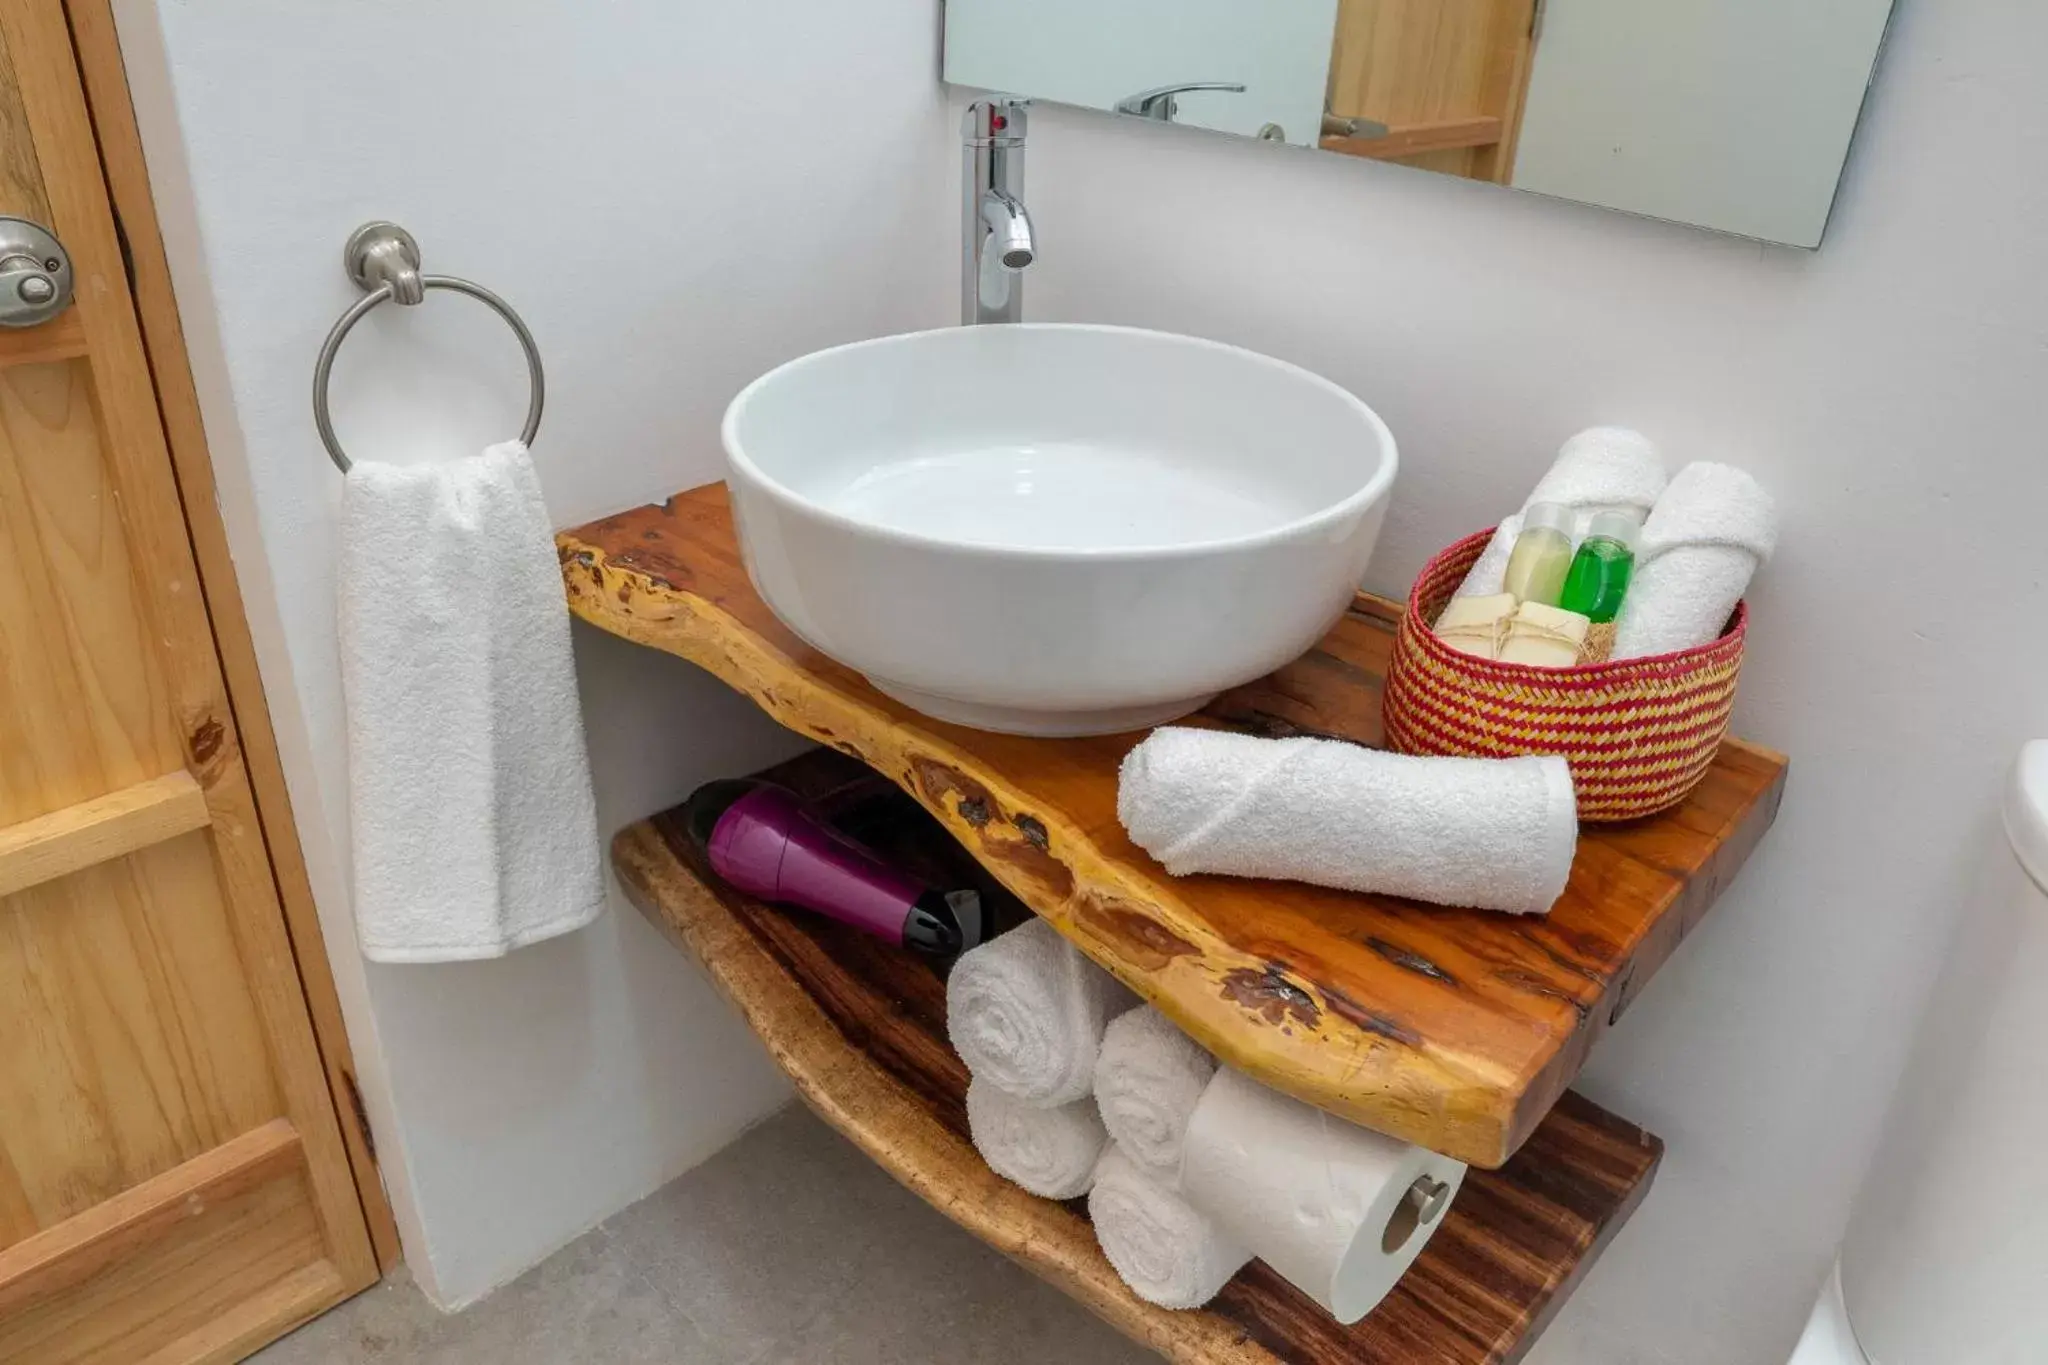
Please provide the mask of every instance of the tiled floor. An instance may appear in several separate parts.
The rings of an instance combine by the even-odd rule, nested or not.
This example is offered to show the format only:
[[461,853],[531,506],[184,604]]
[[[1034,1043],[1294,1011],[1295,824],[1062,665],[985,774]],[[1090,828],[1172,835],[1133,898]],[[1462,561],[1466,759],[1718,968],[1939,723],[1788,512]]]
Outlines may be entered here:
[[920,1365],[967,1361],[979,1365],[1132,1365],[1156,1360],[935,1213],[802,1109],[792,1106],[707,1163],[609,1221],[466,1312],[444,1317],[427,1303],[402,1272],[256,1356],[261,1365],[640,1365]]

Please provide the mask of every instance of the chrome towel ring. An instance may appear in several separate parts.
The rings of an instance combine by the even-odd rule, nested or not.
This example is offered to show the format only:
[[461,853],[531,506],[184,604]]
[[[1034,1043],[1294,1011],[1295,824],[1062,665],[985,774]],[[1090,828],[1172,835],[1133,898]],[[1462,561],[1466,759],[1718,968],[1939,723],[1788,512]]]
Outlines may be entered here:
[[497,294],[470,281],[450,276],[422,274],[419,247],[409,233],[392,222],[376,221],[363,224],[350,235],[344,249],[344,267],[349,277],[366,295],[346,311],[326,336],[315,366],[312,397],[315,421],[322,443],[338,469],[346,474],[352,465],[334,431],[329,405],[331,367],[345,338],[360,319],[386,299],[407,307],[422,302],[427,290],[444,289],[464,294],[489,306],[512,328],[523,350],[527,364],[531,396],[520,440],[530,446],[538,431],[544,406],[545,382],[542,362],[533,336],[516,311]]

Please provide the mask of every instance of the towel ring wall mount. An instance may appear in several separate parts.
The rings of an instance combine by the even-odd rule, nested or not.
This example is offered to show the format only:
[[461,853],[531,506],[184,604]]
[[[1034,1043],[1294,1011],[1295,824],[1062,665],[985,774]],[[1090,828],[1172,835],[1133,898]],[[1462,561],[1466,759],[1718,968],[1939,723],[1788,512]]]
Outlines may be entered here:
[[387,299],[406,307],[421,303],[429,290],[444,289],[470,296],[494,310],[513,330],[526,357],[531,395],[520,440],[530,446],[539,429],[546,394],[543,366],[534,337],[516,311],[497,294],[468,280],[450,276],[422,274],[419,246],[406,229],[385,220],[362,224],[349,237],[343,251],[344,270],[365,296],[343,314],[327,335],[315,365],[312,400],[316,426],[324,447],[337,467],[346,475],[351,465],[334,431],[329,404],[330,370],[344,340],[359,320]]

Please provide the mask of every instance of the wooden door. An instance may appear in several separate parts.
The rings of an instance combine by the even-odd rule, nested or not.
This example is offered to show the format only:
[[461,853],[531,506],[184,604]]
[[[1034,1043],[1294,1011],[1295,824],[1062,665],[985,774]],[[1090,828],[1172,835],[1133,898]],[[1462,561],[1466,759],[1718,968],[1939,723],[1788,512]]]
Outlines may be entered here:
[[1340,0],[1330,80],[1329,109],[1338,116],[1367,119],[1387,127],[1387,135],[1376,138],[1326,137],[1324,148],[1504,184],[1511,179],[1540,7],[1538,0]]
[[0,0],[0,211],[49,226],[69,250],[77,279],[74,305],[40,327],[0,332],[0,1365],[232,1360],[374,1280],[377,1269],[286,932],[192,554],[61,0]]

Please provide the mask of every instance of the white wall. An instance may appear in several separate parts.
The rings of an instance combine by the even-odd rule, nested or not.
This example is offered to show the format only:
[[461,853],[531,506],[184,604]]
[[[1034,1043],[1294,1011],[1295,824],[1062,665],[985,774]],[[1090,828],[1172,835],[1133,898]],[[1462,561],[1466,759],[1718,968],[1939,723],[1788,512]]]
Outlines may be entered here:
[[1193,92],[1177,97],[1176,122],[1252,137],[1268,122],[1280,125],[1290,143],[1314,146],[1320,136],[1338,0],[1035,0],[1025,7],[1012,0],[952,0],[945,17],[944,71],[949,82],[1096,109],[1112,109],[1120,99],[1168,84],[1195,80],[1243,83],[1244,92]]
[[[699,976],[622,902],[593,928],[488,965],[374,968],[356,955],[348,909],[344,748],[332,614],[334,535],[341,481],[317,445],[306,404],[310,367],[324,330],[355,296],[337,268],[342,239],[360,220],[389,215],[417,234],[431,270],[470,276],[504,294],[524,313],[547,356],[550,404],[536,453],[553,514],[564,525],[718,476],[716,421],[730,394],[767,366],[827,343],[950,320],[956,260],[932,0],[843,0],[767,6],[629,0],[603,5],[375,0],[123,0],[120,19],[227,517],[373,1125],[413,1271],[440,1302],[464,1303],[712,1151],[787,1094],[772,1066]],[[336,381],[343,439],[362,455],[431,459],[513,433],[524,405],[523,374],[510,336],[469,302],[443,293],[402,318],[388,305],[352,336]],[[688,667],[579,629],[578,658],[606,829],[677,800],[702,779],[754,767],[791,749],[791,739]]]
[[1819,242],[1893,0],[1546,0],[1513,176],[1516,187],[1775,241],[1811,246]]
[[1747,243],[1417,172],[1050,109],[1034,120],[1030,203],[1045,250],[1028,283],[1032,316],[1156,325],[1239,342],[1318,369],[1377,405],[1403,444],[1403,471],[1371,580],[1398,592],[1431,551],[1515,503],[1566,434],[1594,422],[1629,422],[1655,435],[1675,460],[1719,457],[1747,465],[1780,494],[1784,547],[1762,584],[1737,727],[1794,756],[1783,816],[1737,884],[1595,1056],[1587,1088],[1670,1143],[1659,1185],[1575,1301],[1540,1358],[1551,1365],[1781,1365],[1829,1260],[1969,864],[1989,848],[1998,776],[2021,738],[2048,732],[2048,637],[2031,627],[2048,607],[2048,456],[2048,106],[2039,97],[2039,54],[2048,48],[2048,8],[1985,0],[1906,1],[1825,247],[1816,255]]

